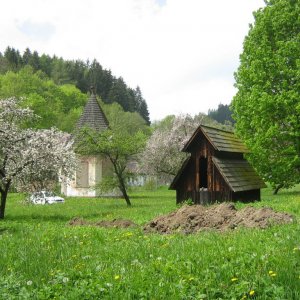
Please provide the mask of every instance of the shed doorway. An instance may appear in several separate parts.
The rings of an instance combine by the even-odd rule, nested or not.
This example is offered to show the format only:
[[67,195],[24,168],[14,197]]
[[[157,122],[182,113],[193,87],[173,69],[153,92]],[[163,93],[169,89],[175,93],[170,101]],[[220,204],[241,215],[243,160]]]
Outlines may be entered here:
[[207,189],[208,181],[208,167],[207,158],[203,157],[200,157],[199,165],[199,181],[200,179],[199,185],[200,189],[202,188]]

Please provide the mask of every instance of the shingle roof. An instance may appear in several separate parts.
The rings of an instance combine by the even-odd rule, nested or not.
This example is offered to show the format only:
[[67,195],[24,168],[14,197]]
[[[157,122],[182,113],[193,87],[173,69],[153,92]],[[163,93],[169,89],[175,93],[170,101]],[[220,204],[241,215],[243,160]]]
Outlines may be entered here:
[[98,131],[102,131],[108,128],[109,124],[107,119],[96,98],[95,94],[92,89],[92,91],[90,97],[78,122],[77,125],[77,129],[79,129],[86,126],[90,128]]
[[259,189],[267,186],[265,184],[262,180],[257,174],[250,164],[245,160],[222,159],[214,157],[212,159],[214,164],[217,168],[227,183],[234,192],[246,191],[248,190]]
[[183,149],[183,151],[188,151],[188,150],[190,146],[199,135],[199,132],[202,132],[206,137],[215,149],[219,151],[231,152],[242,153],[249,153],[249,151],[239,138],[236,137],[233,132],[226,131],[202,125],[200,125],[186,144]]

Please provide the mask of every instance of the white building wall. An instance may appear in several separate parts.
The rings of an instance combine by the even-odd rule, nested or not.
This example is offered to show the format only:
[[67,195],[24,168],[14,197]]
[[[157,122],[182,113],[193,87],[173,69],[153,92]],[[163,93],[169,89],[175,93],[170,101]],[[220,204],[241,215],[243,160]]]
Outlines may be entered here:
[[[61,191],[64,195],[72,197],[96,197],[96,191],[94,187],[97,182],[101,181],[102,177],[102,161],[100,157],[90,156],[85,156],[78,159],[80,159],[88,162],[88,187],[79,187],[76,182],[76,175],[75,173],[74,179],[68,184],[62,184]],[[80,170],[76,171],[80,173]]]

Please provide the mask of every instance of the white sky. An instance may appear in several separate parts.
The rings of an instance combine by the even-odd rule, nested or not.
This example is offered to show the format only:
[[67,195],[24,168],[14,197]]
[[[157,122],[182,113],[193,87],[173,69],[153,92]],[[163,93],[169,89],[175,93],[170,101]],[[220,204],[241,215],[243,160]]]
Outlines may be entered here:
[[216,109],[219,103],[229,104],[235,94],[233,73],[237,69],[243,41],[248,32],[249,24],[254,22],[252,12],[264,6],[264,0],[95,0],[1,0],[0,34],[0,50],[2,54],[7,46],[15,47],[22,53],[28,46],[32,51],[36,50],[41,54],[56,55],[65,59],[73,59],[92,60],[96,58],[103,67],[111,70],[113,75],[122,76],[127,84],[134,89],[138,84],[148,105],[151,120],[158,120],[170,114],[189,113],[193,115],[202,112],[207,113],[208,109]]

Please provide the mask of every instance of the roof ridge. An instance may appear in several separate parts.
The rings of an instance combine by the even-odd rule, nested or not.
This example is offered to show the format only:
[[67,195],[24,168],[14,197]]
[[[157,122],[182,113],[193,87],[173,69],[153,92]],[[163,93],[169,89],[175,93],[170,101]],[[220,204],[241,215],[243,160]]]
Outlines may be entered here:
[[226,129],[219,129],[221,128],[206,125],[202,125],[201,123],[200,127],[204,127],[219,131],[232,134],[235,135],[234,131],[224,130]]

